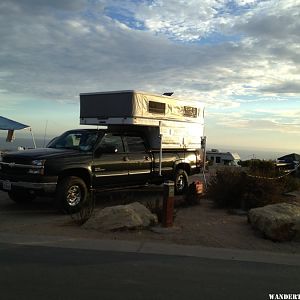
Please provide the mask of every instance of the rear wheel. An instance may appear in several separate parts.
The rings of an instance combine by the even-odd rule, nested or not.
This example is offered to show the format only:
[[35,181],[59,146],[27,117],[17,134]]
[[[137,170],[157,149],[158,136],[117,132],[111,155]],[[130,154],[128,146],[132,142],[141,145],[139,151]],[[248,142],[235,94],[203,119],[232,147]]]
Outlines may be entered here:
[[83,203],[87,200],[88,196],[88,190],[85,182],[81,178],[73,176],[69,176],[62,179],[58,184],[56,197],[56,201],[59,207],[63,212],[68,213],[78,212],[80,209]]
[[174,181],[175,187],[175,194],[180,195],[181,195],[187,192],[188,188],[188,176],[186,172],[182,169],[177,169],[175,175],[175,183]]
[[11,200],[15,201],[14,202],[22,204],[23,203],[29,203],[33,201],[36,197],[36,195],[35,194],[30,192],[31,191],[23,190],[12,190],[14,191],[9,191],[8,194]]

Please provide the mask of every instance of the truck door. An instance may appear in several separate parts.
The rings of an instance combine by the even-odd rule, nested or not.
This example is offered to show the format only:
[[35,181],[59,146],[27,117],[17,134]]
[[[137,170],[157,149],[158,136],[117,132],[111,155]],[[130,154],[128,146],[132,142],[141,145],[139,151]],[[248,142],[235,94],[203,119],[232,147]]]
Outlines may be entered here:
[[96,148],[94,155],[94,159],[92,167],[93,177],[93,184],[95,188],[102,188],[118,186],[126,185],[128,180],[128,172],[127,157],[125,152],[123,143],[121,135],[110,133],[106,133],[101,140],[99,144]]
[[144,140],[141,136],[135,135],[125,135],[124,138],[125,151],[126,151],[128,159],[129,180],[130,184],[144,184],[149,181],[152,169],[152,161],[151,154],[147,152],[146,147]]

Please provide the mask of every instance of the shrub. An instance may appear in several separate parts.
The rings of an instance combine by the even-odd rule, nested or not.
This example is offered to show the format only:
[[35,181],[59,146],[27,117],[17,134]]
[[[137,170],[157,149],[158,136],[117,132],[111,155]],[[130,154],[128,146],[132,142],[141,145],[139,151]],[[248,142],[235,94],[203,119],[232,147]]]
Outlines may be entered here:
[[212,198],[216,205],[220,207],[227,207],[236,208],[240,207],[241,202],[241,198],[245,190],[246,174],[242,172],[241,173],[235,172],[230,169],[225,169],[223,170],[217,171],[216,175],[210,180],[208,187],[207,193],[210,198]]
[[241,160],[239,164],[243,167],[246,167],[252,175],[253,174],[258,174],[262,176],[266,175],[274,177],[278,173],[275,165],[273,161],[271,160],[266,160],[252,159],[250,160],[242,161]]
[[[208,195],[215,203],[219,207],[236,208],[249,209],[269,204],[276,203],[281,201],[281,195],[284,190],[284,184],[282,180],[274,179],[270,179],[262,178],[267,175],[267,171],[263,169],[263,176],[256,171],[256,175],[248,174],[244,172],[239,172],[228,169],[224,169],[217,172],[215,176],[211,180],[208,187]],[[268,172],[273,175],[273,169]],[[256,177],[257,174],[261,177]]]
[[246,209],[250,209],[256,207],[265,206],[265,205],[277,203],[282,201],[283,185],[281,180],[275,179],[270,179],[255,177],[251,177],[247,176],[247,183],[244,194],[242,196],[242,202],[243,206],[242,208]]
[[249,166],[249,172],[252,174],[256,174],[260,176],[273,177],[275,177],[277,174],[278,176],[274,162],[270,160],[264,160],[254,159],[256,160],[251,160]]
[[284,191],[285,192],[289,192],[294,191],[300,189],[300,179],[296,177],[291,174],[291,175],[283,177],[281,180],[283,185]]

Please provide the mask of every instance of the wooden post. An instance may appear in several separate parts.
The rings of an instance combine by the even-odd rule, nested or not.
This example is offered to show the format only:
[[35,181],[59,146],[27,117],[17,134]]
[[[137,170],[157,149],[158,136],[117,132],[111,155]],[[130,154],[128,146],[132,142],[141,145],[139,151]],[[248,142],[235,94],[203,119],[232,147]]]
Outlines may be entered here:
[[172,181],[167,181],[165,182],[164,183],[164,189],[163,206],[162,225],[164,227],[171,227],[173,226],[174,212],[174,182]]

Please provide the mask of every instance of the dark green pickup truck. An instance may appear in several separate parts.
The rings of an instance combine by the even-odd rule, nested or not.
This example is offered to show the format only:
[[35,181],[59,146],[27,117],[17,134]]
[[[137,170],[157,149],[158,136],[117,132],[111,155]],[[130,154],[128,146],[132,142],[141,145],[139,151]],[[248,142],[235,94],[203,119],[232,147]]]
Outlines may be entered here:
[[46,148],[27,150],[7,153],[0,160],[0,188],[8,193],[11,199],[17,202],[24,202],[32,200],[37,195],[54,195],[56,201],[64,211],[79,208],[81,204],[88,196],[91,189],[100,190],[118,187],[141,185],[148,183],[160,183],[165,179],[175,180],[175,193],[180,194],[185,192],[188,186],[188,176],[200,172],[201,158],[200,149],[163,149],[161,165],[159,161],[160,154],[159,149],[150,149],[145,136],[138,132],[117,131],[106,129],[79,129],[68,131],[51,141]]

